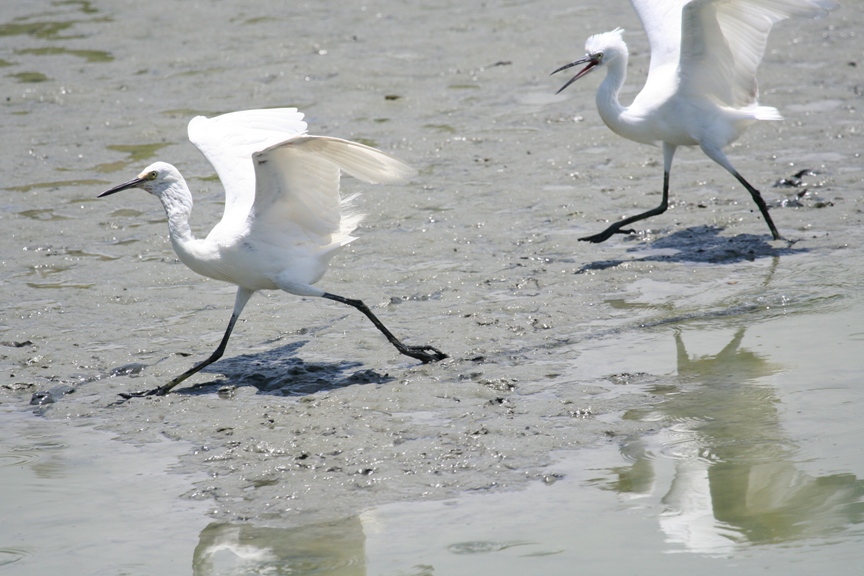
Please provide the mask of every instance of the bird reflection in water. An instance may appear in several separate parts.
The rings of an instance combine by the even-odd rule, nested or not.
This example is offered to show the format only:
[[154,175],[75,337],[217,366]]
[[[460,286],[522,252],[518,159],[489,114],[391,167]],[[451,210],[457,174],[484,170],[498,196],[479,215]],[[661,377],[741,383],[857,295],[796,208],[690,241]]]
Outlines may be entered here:
[[787,437],[778,410],[779,400],[772,386],[759,380],[782,373],[784,369],[742,346],[746,328],[740,327],[718,354],[698,356],[688,354],[681,330],[674,332],[679,386],[655,391],[667,399],[653,408],[629,413],[627,418],[659,423],[659,433],[638,438],[624,445],[621,451],[633,464],[613,470],[618,480],[606,486],[633,500],[664,492],[659,523],[667,542],[693,552],[724,555],[742,546],[779,543],[829,535],[846,528],[850,523],[864,523],[864,482],[851,474],[814,475],[800,468],[799,447]]

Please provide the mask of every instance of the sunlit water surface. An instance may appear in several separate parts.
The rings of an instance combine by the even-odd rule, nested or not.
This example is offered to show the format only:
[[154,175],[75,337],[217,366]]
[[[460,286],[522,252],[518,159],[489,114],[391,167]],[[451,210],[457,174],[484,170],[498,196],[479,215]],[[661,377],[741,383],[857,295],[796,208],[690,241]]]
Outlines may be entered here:
[[169,473],[180,454],[186,451],[182,444],[168,441],[136,446],[117,441],[108,433],[95,430],[88,424],[49,422],[38,416],[0,408],[0,573],[28,575],[51,574],[182,574],[188,572],[190,550],[194,547],[198,532],[205,524],[206,505],[180,498],[189,488],[190,477]]

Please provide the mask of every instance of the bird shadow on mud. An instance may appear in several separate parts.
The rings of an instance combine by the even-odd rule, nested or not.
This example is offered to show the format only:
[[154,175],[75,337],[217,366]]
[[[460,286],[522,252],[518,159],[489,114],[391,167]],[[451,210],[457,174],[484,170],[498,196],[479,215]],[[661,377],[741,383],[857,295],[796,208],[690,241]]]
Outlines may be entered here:
[[696,226],[677,231],[671,234],[626,249],[634,257],[627,259],[600,260],[583,265],[576,273],[580,274],[589,271],[609,269],[628,262],[675,262],[724,264],[751,261],[762,258],[805,253],[810,251],[806,248],[795,248],[792,242],[778,247],[783,241],[768,242],[768,235],[741,234],[729,237],[719,236],[723,229],[715,226]]
[[362,364],[358,362],[341,361],[337,362],[306,362],[295,354],[307,341],[298,341],[265,351],[225,358],[203,369],[202,373],[221,374],[222,378],[173,391],[171,393],[196,395],[213,393],[214,389],[230,386],[253,386],[258,389],[258,393],[280,396],[298,396],[311,394],[316,392],[341,388],[356,384],[385,383],[394,379],[388,374],[369,369],[357,370]]

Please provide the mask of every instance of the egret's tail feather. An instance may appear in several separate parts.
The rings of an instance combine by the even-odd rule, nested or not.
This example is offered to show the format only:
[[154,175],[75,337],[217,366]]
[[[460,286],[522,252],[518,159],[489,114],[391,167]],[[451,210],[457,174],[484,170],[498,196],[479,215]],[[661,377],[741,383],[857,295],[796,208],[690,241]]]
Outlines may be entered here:
[[776,108],[767,106],[757,106],[752,109],[753,116],[756,120],[779,121],[783,119],[782,115],[780,113]]
[[334,241],[344,246],[357,238],[351,235],[366,215],[357,211],[355,204],[356,199],[361,195],[353,194],[341,199],[341,210],[340,229],[337,235],[334,236]]

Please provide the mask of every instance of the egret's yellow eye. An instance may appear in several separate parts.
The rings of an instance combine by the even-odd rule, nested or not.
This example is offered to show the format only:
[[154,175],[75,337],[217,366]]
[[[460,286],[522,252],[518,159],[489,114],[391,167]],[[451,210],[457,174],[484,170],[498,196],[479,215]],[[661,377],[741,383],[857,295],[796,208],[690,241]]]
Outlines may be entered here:
[[151,171],[144,177],[148,180],[154,180],[157,178],[158,174],[156,171]]

